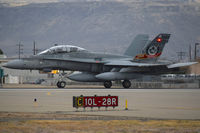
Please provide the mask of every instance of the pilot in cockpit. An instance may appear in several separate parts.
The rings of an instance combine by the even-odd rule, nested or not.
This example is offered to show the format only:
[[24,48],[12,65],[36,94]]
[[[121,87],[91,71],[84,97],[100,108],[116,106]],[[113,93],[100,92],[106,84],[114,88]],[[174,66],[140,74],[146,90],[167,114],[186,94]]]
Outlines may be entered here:
[[69,45],[58,45],[60,46],[55,46],[48,49],[44,51],[43,51],[37,55],[51,54],[64,53],[76,52],[80,51],[84,51],[85,49],[80,47]]

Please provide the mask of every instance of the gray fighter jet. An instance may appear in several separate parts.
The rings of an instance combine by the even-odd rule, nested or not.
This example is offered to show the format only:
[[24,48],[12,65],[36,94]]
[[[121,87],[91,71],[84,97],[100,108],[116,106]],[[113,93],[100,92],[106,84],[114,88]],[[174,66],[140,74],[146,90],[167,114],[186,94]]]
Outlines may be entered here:
[[[157,60],[162,53],[162,52],[165,45],[168,41],[170,37],[170,34],[160,34],[151,41],[148,40],[148,35],[139,35],[135,38],[133,42],[126,51],[124,55],[117,55],[101,53],[87,51],[86,49],[80,47],[68,45],[61,45],[52,47],[42,52],[37,55],[26,58],[11,61],[4,65],[4,67],[18,69],[41,70],[45,72],[49,72],[52,70],[62,70],[79,71],[79,73],[73,73],[67,76],[69,79],[77,81],[86,82],[103,82],[106,89],[112,87],[112,81],[123,80],[122,84],[124,88],[130,88],[131,84],[130,80],[133,79],[140,78],[145,75],[156,75],[174,73],[172,74],[181,73],[185,73],[186,71],[185,67],[198,63],[196,62],[177,63],[166,61]],[[59,88],[63,88],[66,86],[66,82],[64,80],[60,80],[56,83]]]

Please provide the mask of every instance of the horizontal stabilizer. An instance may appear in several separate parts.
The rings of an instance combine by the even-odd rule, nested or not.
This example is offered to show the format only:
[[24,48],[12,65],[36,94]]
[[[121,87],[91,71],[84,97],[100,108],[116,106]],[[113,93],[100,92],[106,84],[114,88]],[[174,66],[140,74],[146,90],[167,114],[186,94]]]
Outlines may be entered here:
[[186,62],[184,63],[179,63],[173,64],[166,66],[169,68],[173,68],[184,67],[188,66],[199,63],[197,62]]

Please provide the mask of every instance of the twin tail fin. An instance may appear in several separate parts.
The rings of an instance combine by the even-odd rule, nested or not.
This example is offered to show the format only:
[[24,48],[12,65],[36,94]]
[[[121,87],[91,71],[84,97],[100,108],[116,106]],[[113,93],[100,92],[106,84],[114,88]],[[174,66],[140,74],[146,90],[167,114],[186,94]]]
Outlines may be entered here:
[[147,44],[142,51],[142,53],[135,56],[134,59],[136,61],[156,61],[158,58],[162,53],[164,47],[167,42],[168,44],[169,37],[170,39],[170,34],[159,34],[159,35],[155,37],[152,41]]

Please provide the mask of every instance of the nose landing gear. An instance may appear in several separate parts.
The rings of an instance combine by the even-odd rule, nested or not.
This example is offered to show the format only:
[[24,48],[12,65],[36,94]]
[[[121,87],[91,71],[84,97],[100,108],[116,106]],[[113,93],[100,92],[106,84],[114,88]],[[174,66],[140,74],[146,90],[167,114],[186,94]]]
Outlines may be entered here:
[[65,88],[66,84],[66,82],[64,81],[58,81],[57,83],[57,87],[60,88]]
[[65,73],[63,70],[63,73],[59,73],[59,78],[57,84],[56,84],[58,88],[65,88],[66,84],[66,80],[68,73]]

